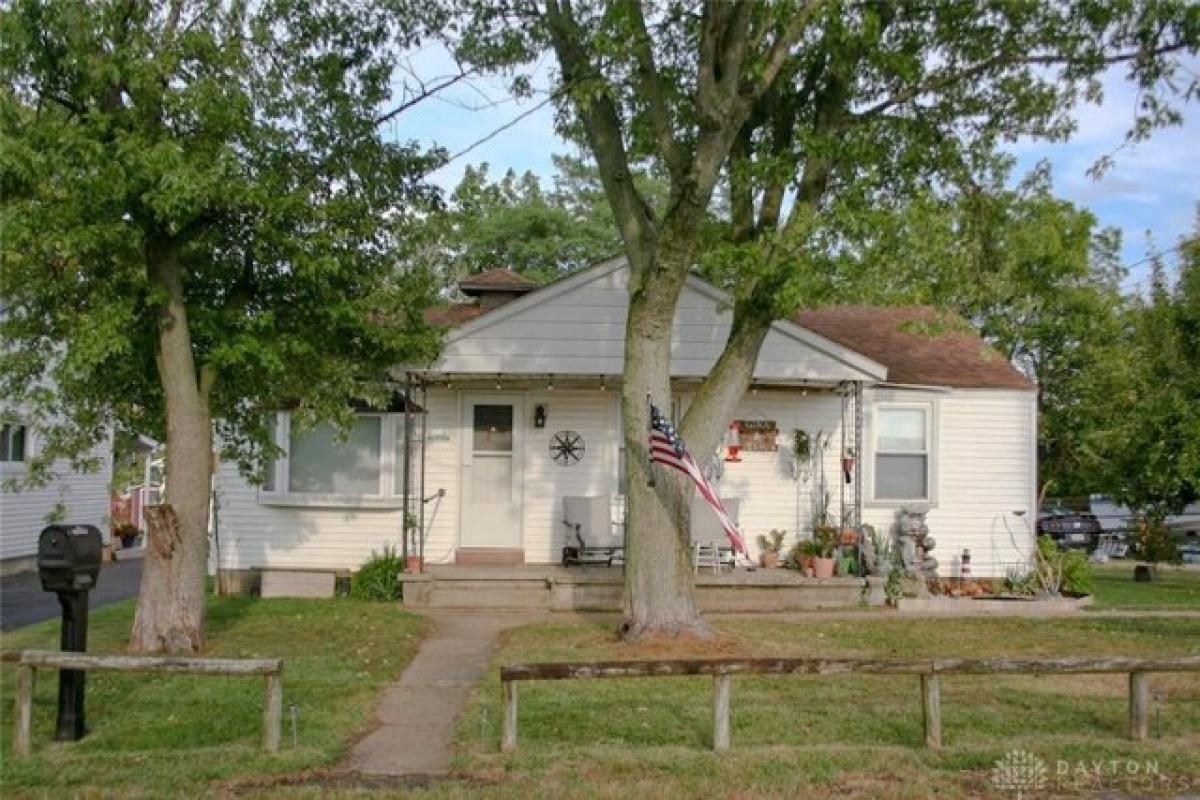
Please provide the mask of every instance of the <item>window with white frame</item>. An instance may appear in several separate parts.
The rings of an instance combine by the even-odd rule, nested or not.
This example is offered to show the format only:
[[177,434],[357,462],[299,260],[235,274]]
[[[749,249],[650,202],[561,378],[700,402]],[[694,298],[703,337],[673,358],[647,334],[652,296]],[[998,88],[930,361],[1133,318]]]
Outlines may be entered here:
[[25,462],[27,455],[27,448],[28,430],[25,425],[17,423],[4,423],[0,428],[0,463],[15,464],[21,464]]
[[278,500],[314,498],[398,500],[401,493],[398,475],[402,461],[403,421],[394,414],[358,414],[349,429],[343,432],[326,422],[302,431],[293,427],[290,413],[280,412],[276,427],[276,441],[283,443],[283,454],[264,463],[263,493]]
[[878,500],[931,500],[931,407],[927,405],[883,405],[876,408],[874,450],[874,497]]

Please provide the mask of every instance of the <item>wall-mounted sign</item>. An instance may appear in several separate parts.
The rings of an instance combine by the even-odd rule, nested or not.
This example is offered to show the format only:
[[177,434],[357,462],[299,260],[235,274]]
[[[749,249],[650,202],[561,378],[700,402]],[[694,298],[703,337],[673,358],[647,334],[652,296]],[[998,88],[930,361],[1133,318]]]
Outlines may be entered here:
[[777,442],[779,433],[777,423],[772,420],[737,420],[735,423],[739,432],[739,442],[741,450],[745,452],[774,452],[778,450]]

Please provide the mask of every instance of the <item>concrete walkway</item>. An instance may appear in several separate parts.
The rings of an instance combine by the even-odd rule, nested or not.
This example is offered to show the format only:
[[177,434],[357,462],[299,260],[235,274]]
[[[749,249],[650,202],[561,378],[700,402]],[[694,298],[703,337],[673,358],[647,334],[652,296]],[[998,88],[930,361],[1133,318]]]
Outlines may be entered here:
[[345,767],[360,774],[395,776],[443,775],[448,771],[451,754],[450,742],[458,719],[464,709],[471,689],[486,672],[500,632],[506,628],[538,621],[547,615],[540,612],[466,612],[460,610],[427,613],[436,628],[425,640],[397,683],[385,690],[375,715],[376,728],[354,746]]

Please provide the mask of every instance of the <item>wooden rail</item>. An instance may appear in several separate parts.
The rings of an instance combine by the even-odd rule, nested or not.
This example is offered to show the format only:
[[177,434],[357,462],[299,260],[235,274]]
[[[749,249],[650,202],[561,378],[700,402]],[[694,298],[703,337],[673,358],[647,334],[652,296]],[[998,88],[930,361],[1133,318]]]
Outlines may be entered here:
[[1200,655],[1173,658],[1085,657],[1038,659],[949,659],[904,660],[841,658],[761,659],[719,659],[517,664],[501,668],[501,679],[505,704],[501,747],[506,753],[515,750],[517,742],[518,697],[517,682],[526,681],[711,675],[714,679],[713,706],[713,750],[722,751],[729,749],[729,715],[732,675],[776,675],[799,674],[824,676],[853,674],[916,675],[920,677],[926,746],[935,749],[942,746],[940,676],[950,674],[973,675],[998,674],[1086,674],[1123,673],[1129,675],[1129,735],[1136,740],[1147,739],[1149,711],[1149,674],[1161,672],[1200,672]]
[[265,679],[262,744],[266,751],[273,753],[279,750],[282,719],[282,659],[235,659],[109,655],[54,651],[27,650],[14,653],[5,653],[3,660],[16,663],[16,702],[14,752],[15,756],[27,756],[31,749],[32,711],[36,669],[198,674],[205,675],[248,676],[262,675]]

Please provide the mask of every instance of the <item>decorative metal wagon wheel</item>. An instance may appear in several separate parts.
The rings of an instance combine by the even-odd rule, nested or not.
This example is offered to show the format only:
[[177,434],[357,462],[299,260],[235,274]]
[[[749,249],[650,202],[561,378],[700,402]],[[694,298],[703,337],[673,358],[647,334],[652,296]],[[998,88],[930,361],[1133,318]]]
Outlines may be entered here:
[[585,451],[585,444],[581,435],[573,431],[566,430],[555,433],[551,439],[549,447],[552,458],[555,463],[564,466],[570,466],[581,461]]

